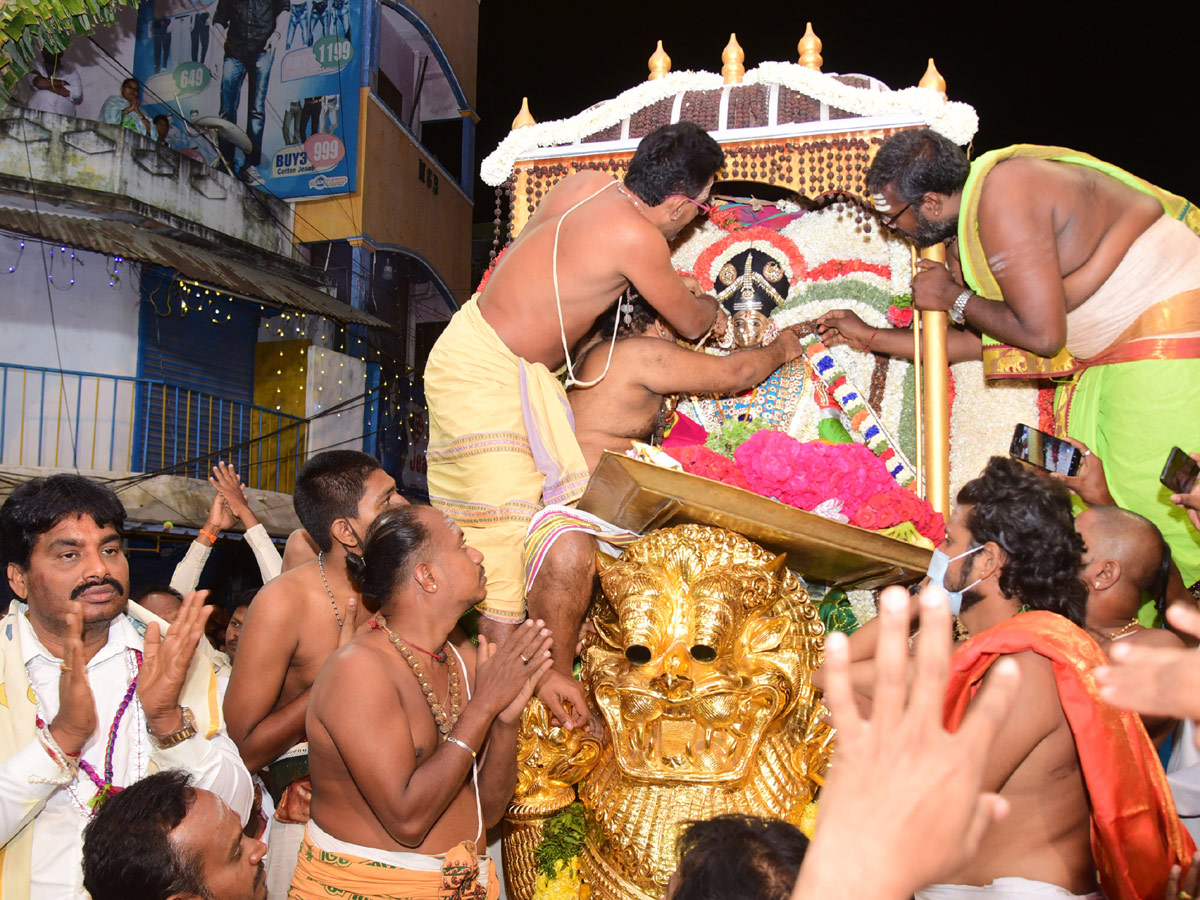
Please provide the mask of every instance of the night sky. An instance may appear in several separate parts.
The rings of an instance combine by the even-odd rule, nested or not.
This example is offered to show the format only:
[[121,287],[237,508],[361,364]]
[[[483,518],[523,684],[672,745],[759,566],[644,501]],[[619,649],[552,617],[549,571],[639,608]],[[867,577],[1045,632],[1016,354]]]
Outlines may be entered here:
[[[506,134],[525,94],[537,121],[567,117],[643,81],[656,40],[661,38],[674,68],[720,72],[720,54],[732,30],[745,52],[747,70],[766,60],[794,61],[807,18],[823,42],[824,72],[870,74],[895,89],[917,84],[931,55],[947,82],[949,98],[973,104],[981,118],[973,153],[1022,142],[1056,144],[1092,154],[1200,203],[1200,167],[1197,163],[1197,71],[1194,53],[1198,15],[1189,4],[1131,4],[1120,17],[1102,14],[1100,4],[991,2],[979,13],[968,3],[936,4],[937,15],[923,14],[915,4],[731,2],[661,0],[586,2],[575,0],[483,0],[480,17],[477,157],[480,162]],[[494,193],[476,178],[476,221],[491,221]],[[1163,7],[1193,11],[1172,16]]]

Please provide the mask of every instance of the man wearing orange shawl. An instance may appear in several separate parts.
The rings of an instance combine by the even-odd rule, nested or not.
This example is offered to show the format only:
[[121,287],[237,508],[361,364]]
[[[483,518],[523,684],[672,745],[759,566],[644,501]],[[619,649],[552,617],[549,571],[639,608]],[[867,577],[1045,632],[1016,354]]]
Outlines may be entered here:
[[1021,672],[1020,694],[1003,736],[990,751],[982,789],[999,792],[1009,802],[1010,815],[990,827],[976,856],[946,884],[929,885],[917,893],[917,900],[957,900],[963,898],[1100,897],[1096,882],[1109,900],[1161,898],[1172,864],[1187,865],[1195,848],[1190,836],[1182,829],[1160,763],[1138,716],[1100,702],[1092,671],[1107,662],[1101,650],[1081,628],[1087,592],[1078,576],[1083,543],[1073,526],[1067,492],[1010,459],[992,458],[982,476],[963,486],[944,541],[930,567],[930,579],[945,586],[964,626],[974,635],[954,655],[945,708],[946,727],[956,729],[993,663],[1005,655],[1015,660]]

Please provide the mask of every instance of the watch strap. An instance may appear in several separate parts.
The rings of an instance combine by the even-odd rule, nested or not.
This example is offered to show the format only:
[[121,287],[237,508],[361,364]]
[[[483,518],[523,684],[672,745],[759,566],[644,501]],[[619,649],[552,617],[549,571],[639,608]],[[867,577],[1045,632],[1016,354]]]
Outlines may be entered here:
[[965,308],[967,303],[973,294],[970,289],[964,289],[955,300],[952,306],[948,312],[950,320],[959,326],[965,324]]
[[189,707],[181,707],[185,725],[176,731],[163,736],[157,736],[150,732],[150,739],[154,747],[161,750],[176,746],[197,734],[194,715]]

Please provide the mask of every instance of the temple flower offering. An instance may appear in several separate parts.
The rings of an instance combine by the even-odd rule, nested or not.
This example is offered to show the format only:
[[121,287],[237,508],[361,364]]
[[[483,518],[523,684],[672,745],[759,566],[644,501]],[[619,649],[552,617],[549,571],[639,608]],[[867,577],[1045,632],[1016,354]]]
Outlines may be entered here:
[[[739,487],[807,511],[825,511],[836,505],[848,523],[872,531],[890,530],[894,536],[917,543],[940,543],[944,530],[942,516],[912,491],[898,485],[881,459],[861,443],[801,442],[782,432],[766,429],[754,432],[736,448],[732,460],[702,445],[671,448],[666,451],[686,472]],[[908,522],[910,528],[897,528]]]

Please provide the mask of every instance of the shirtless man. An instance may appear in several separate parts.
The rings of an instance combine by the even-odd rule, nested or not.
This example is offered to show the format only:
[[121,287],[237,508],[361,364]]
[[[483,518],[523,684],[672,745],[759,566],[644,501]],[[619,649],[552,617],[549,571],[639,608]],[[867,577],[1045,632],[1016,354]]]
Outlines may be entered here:
[[494,866],[479,854],[486,828],[500,820],[516,786],[516,735],[521,713],[541,675],[549,668],[551,638],[540,621],[529,620],[512,631],[500,648],[481,637],[478,652],[456,624],[461,616],[485,597],[486,579],[482,555],[466,543],[462,530],[448,516],[430,507],[414,506],[386,511],[367,532],[364,555],[350,557],[368,604],[379,606],[370,627],[330,657],[314,685],[307,717],[313,786],[312,813],[289,896],[293,900],[317,900],[335,892],[367,897],[400,896],[421,900],[445,897],[443,883],[455,885],[455,898],[497,898],[499,886]]
[[[620,453],[630,448],[633,440],[650,440],[667,394],[735,394],[762,382],[776,369],[803,354],[796,332],[786,328],[770,346],[738,351],[727,356],[713,356],[678,346],[675,332],[642,300],[636,297],[622,314],[608,376],[591,387],[573,386],[567,394],[574,415],[576,436],[591,472],[606,449]],[[554,672],[566,680],[538,687],[538,694],[562,722],[573,723],[573,716],[560,711],[562,700],[576,704],[572,696],[557,689],[572,677],[573,651],[593,593],[595,543],[587,533],[578,531],[563,533],[552,544],[528,596],[529,615],[545,620],[555,640]],[[596,343],[581,355],[575,370],[585,384],[599,376],[606,365],[607,346]]]
[[[1009,803],[1011,814],[988,829],[978,853],[946,883],[917,892],[918,900],[978,896],[978,888],[1000,897],[1093,896],[1097,867],[1108,898],[1160,896],[1171,863],[1166,847],[1179,858],[1191,854],[1179,833],[1175,811],[1148,737],[1135,720],[1097,701],[1090,670],[1106,661],[1096,645],[1081,630],[1086,594],[1079,575],[1084,543],[1074,528],[1067,492],[1012,460],[993,457],[982,476],[964,486],[931,569],[931,580],[944,586],[972,638],[953,657],[947,703],[947,724],[955,726],[980,685],[989,683],[996,659],[1012,658],[1020,669],[1020,695],[1001,739],[992,745],[982,789],[999,793]],[[1123,855],[1150,851],[1153,845],[1154,864],[1133,863]],[[1096,833],[1098,855],[1093,859],[1092,830]]]
[[393,480],[370,455],[355,451],[335,450],[317,454],[304,465],[295,483],[294,498],[297,515],[309,534],[315,536],[321,548],[318,557],[282,573],[259,591],[245,618],[239,638],[237,658],[224,703],[230,731],[248,769],[254,773],[266,767],[276,806],[268,865],[268,888],[273,898],[285,896],[308,814],[308,789],[305,740],[305,719],[311,687],[320,667],[338,644],[343,628],[353,630],[356,605],[362,598],[346,570],[346,552],[361,552],[361,538],[375,518],[388,507],[404,503]]
[[[947,311],[956,325],[947,336],[951,362],[983,355],[988,377],[1028,377],[1075,372],[1077,377],[1059,391],[1058,404],[1069,404],[1069,433],[1110,461],[1109,481],[1116,503],[1150,518],[1164,533],[1187,585],[1200,580],[1200,546],[1156,479],[1172,445],[1200,444],[1200,417],[1195,416],[1193,386],[1200,377],[1200,238],[1196,211],[1184,200],[1091,157],[1060,148],[1018,146],[986,154],[972,164],[955,144],[929,130],[895,134],[880,148],[866,180],[876,206],[886,223],[923,246],[952,241],[951,268],[923,260],[912,284],[917,308]],[[837,310],[822,316],[828,342],[842,339],[860,349],[871,330],[849,311]],[[911,332],[881,330],[871,346],[884,353],[911,357]],[[1147,421],[1171,424],[1168,428],[1139,429]],[[980,333],[1000,342],[981,346]]]
[[[576,435],[590,470],[594,469],[605,449],[620,453],[632,448],[632,440],[646,441],[653,435],[665,396],[676,394],[737,394],[761,383],[777,369],[802,355],[803,350],[795,329],[784,329],[770,345],[717,356],[680,347],[675,332],[640,299],[634,299],[626,313],[630,321],[619,324],[609,375],[591,387],[574,386],[566,393],[574,415]],[[592,381],[604,370],[607,348],[595,343],[581,355],[576,368],[583,382]]]
[[657,129],[640,142],[623,184],[602,173],[586,171],[565,178],[548,193],[524,229],[497,263],[482,293],[457,313],[432,350],[425,373],[431,432],[427,459],[431,503],[453,516],[488,561],[488,596],[481,608],[480,631],[494,639],[525,618],[521,546],[530,517],[544,503],[573,504],[586,488],[588,469],[574,436],[562,387],[552,373],[566,363],[569,373],[576,371],[568,353],[598,322],[606,338],[611,334],[614,303],[631,284],[683,338],[696,339],[725,320],[714,297],[692,292],[671,264],[669,243],[702,212],[724,155],[714,140],[692,123],[682,123]]

